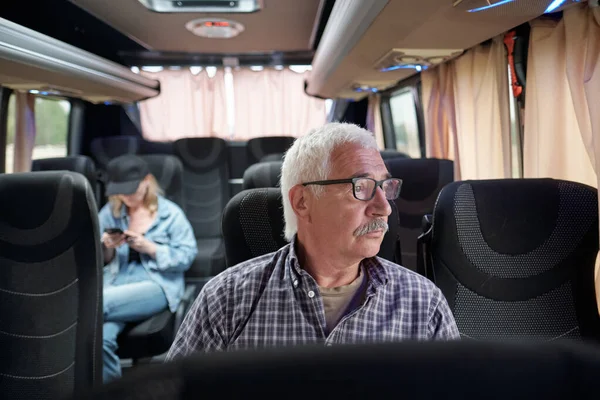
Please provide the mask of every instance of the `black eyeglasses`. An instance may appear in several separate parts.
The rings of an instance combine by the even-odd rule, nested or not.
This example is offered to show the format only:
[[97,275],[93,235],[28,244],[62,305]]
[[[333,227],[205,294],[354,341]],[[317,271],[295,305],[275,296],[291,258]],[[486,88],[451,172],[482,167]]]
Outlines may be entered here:
[[334,180],[313,181],[311,182],[302,183],[303,186],[312,185],[327,185],[348,183],[352,183],[353,187],[353,195],[357,200],[368,201],[372,199],[375,195],[377,187],[381,187],[387,200],[394,200],[398,198],[403,180],[396,178],[390,178],[378,181],[371,178],[359,177],[361,178],[354,178]]

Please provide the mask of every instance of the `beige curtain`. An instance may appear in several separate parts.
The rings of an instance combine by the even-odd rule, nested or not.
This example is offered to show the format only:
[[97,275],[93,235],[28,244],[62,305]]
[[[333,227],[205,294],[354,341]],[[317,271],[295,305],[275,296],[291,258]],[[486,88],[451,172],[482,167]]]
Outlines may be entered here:
[[368,104],[367,117],[366,121],[367,129],[373,133],[376,139],[378,147],[381,149],[385,148],[381,115],[381,96],[378,94],[371,94],[368,98]]
[[507,56],[502,37],[495,37],[489,45],[475,47],[454,61],[454,88],[457,136],[460,159],[461,179],[493,179],[510,178],[512,174],[511,168],[510,111]]
[[255,137],[268,136],[302,136],[311,129],[324,124],[326,120],[325,101],[305,94],[304,89],[304,83],[307,73],[297,73],[286,68],[281,70],[266,68],[261,71],[255,71],[245,68],[232,70],[235,102],[235,132],[234,139],[245,140]]
[[[549,177],[581,182],[589,185],[598,186],[597,179],[591,159],[582,155],[589,154],[593,156],[592,131],[591,115],[587,103],[589,99],[585,85],[591,88],[593,84],[583,75],[594,72],[589,70],[589,59],[586,65],[588,40],[581,36],[589,26],[586,6],[565,9],[564,17],[560,22],[544,19],[532,21],[528,64],[525,111],[524,152],[524,177]],[[599,78],[596,73],[596,91],[600,90],[597,82]],[[588,140],[589,153],[584,140]],[[598,42],[598,37],[590,40]],[[596,110],[596,120],[600,115]],[[588,94],[597,97],[596,93]],[[574,57],[568,61],[568,57]]]
[[159,96],[140,102],[140,111],[143,136],[149,140],[156,141],[170,141],[185,137],[229,137],[227,122],[224,74],[223,70],[218,70],[215,76],[210,78],[205,69],[194,76],[187,67],[179,70],[166,70],[156,73],[141,71],[142,75],[160,81],[161,87],[161,92]]
[[16,99],[15,106],[16,112],[14,150],[13,167],[13,172],[27,172],[31,171],[31,166],[33,150],[35,143],[36,132],[35,115],[35,96],[27,92],[15,92]]
[[508,66],[505,48],[501,36],[492,40],[491,44],[476,46],[457,59],[422,73],[422,91],[427,143],[427,157],[453,159],[455,163],[455,180],[511,178],[510,110],[508,80]]
[[434,158],[454,160],[454,171],[456,181],[461,179],[461,173],[457,134],[454,88],[454,64],[450,62],[441,65],[434,69],[422,72],[422,99],[426,133],[426,154],[428,158]]

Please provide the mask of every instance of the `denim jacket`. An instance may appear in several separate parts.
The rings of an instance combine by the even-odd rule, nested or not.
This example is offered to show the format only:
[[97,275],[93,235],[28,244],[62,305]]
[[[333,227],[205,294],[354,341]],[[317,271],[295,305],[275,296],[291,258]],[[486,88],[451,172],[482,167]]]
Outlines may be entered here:
[[[184,272],[189,269],[197,254],[197,246],[192,227],[180,207],[171,201],[158,195],[158,215],[144,236],[157,245],[155,260],[146,254],[140,254],[141,261],[150,278],[163,289],[171,311],[175,313],[184,291]],[[99,212],[100,233],[102,234],[105,228],[119,228],[124,231],[128,229],[129,221],[125,205],[122,206],[121,213],[119,219],[113,216],[110,203],[107,203]],[[116,249],[116,254],[112,261],[105,266],[105,272],[115,277],[121,268],[125,268],[128,262],[129,252],[129,247],[126,243]]]

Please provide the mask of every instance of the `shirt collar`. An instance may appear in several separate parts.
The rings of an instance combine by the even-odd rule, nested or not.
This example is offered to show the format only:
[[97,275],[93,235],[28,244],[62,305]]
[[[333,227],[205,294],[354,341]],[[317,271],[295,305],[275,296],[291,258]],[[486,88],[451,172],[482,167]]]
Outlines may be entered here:
[[[157,199],[157,207],[158,217],[162,219],[167,218],[169,215],[169,210],[167,209],[167,205],[164,198],[158,194]],[[122,219],[123,218],[127,217],[127,210],[126,206],[123,202],[122,202],[120,214]]]
[[[375,289],[386,284],[388,280],[387,274],[385,268],[378,259],[378,257],[365,258],[361,263],[361,266],[366,272],[369,282],[369,287]],[[293,236],[293,237],[290,243],[290,248],[288,256],[288,265],[291,269],[294,275],[301,276],[302,272],[302,268],[299,262],[296,250],[297,240],[297,234]]]

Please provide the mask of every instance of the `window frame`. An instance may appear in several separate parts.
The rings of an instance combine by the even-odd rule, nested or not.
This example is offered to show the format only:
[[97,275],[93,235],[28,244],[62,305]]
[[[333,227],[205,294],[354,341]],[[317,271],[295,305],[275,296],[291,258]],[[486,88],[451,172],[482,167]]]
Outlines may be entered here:
[[395,96],[411,92],[413,100],[417,122],[419,145],[421,158],[426,158],[426,140],[422,101],[421,90],[421,80],[420,73],[414,76],[401,81],[393,87],[384,91],[380,92],[381,98],[381,104],[380,108],[384,137],[385,148],[396,150],[396,134],[394,126],[390,103],[391,98]]

